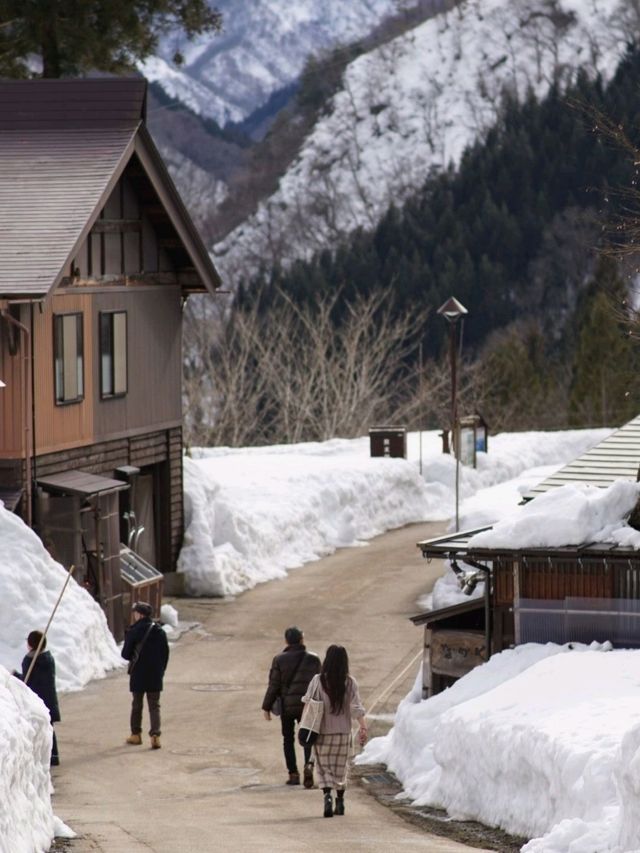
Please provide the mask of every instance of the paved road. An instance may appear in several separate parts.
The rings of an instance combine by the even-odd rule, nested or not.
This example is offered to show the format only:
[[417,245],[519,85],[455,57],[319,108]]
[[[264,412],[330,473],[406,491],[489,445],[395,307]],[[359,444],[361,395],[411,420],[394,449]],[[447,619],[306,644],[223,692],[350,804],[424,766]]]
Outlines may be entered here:
[[[380,536],[365,547],[348,549],[292,572],[287,579],[262,585],[234,600],[176,600],[181,620],[198,622],[200,626],[184,635],[173,648],[163,695],[163,749],[151,752],[146,736],[142,747],[127,747],[129,700],[127,677],[124,671],[61,699],[63,720],[58,729],[62,765],[54,770],[54,809],[81,837],[69,844],[69,852],[103,851],[110,853],[207,853],[215,851],[275,851],[317,851],[329,844],[334,851],[394,851],[403,849],[447,853],[469,849],[461,845],[428,835],[399,818],[355,785],[347,793],[345,817],[328,820],[321,817],[322,796],[319,791],[285,787],[278,721],[265,722],[260,710],[270,659],[282,647],[281,632],[293,622],[304,628],[309,648],[322,654],[331,641],[345,644],[366,705],[377,698],[420,649],[423,635],[406,617],[416,612],[416,597],[430,589],[440,569],[420,558],[415,542],[441,531],[441,525],[416,525]],[[417,668],[413,665],[377,712],[391,711],[412,683]]]

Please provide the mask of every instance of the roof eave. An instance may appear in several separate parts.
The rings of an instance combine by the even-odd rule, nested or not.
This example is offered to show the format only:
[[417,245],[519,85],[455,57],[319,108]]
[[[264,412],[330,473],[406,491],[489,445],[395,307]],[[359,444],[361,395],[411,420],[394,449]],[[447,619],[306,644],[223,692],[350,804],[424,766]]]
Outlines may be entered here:
[[190,293],[198,292],[214,295],[221,283],[221,279],[199,234],[151,137],[145,126],[141,125],[135,140],[135,151],[143,166],[190,258],[203,286],[200,291],[196,291],[193,287],[188,288]]

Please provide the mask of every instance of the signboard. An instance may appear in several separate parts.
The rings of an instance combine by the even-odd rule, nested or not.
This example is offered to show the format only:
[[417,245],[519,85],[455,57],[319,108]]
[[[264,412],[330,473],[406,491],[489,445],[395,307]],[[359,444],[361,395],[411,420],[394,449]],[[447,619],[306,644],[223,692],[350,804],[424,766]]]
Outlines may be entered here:
[[446,629],[432,631],[430,641],[430,656],[431,670],[435,673],[459,678],[486,661],[486,642],[484,632],[478,631]]
[[475,426],[461,426],[459,431],[460,453],[460,460],[461,464],[471,467],[475,467],[476,462],[475,431]]

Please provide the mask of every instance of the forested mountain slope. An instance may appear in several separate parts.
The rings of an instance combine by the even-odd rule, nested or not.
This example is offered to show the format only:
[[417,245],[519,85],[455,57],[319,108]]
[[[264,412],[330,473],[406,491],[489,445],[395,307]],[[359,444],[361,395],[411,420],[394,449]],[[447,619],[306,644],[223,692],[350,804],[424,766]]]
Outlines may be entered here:
[[340,90],[329,100],[292,165],[279,182],[277,190],[259,204],[255,213],[215,247],[218,262],[229,281],[265,265],[287,265],[299,258],[309,258],[318,250],[332,247],[355,228],[373,229],[391,205],[403,203],[423,182],[428,175],[458,165],[466,146],[487,133],[499,116],[505,92],[523,100],[529,90],[542,97],[553,84],[564,88],[582,68],[591,77],[609,79],[640,26],[636,6],[631,0],[467,0],[452,10],[441,14],[353,61],[344,74]]

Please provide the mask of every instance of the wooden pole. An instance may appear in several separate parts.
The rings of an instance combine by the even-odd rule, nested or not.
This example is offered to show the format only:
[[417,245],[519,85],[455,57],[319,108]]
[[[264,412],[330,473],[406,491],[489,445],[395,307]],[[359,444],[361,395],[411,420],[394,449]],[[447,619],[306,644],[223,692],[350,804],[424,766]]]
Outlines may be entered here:
[[53,609],[39,643],[35,651],[29,668],[24,678],[24,683],[27,684],[37,659],[41,651],[47,635],[50,626],[74,570],[76,565],[72,565],[69,569],[63,586],[59,596]]

